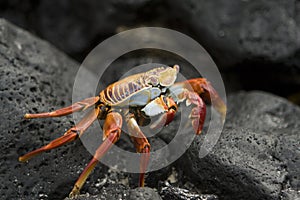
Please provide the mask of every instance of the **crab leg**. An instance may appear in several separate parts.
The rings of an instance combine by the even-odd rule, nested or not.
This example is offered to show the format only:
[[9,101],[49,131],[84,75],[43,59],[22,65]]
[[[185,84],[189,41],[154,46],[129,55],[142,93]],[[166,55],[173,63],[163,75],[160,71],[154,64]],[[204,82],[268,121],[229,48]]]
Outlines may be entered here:
[[192,124],[195,131],[197,135],[200,134],[203,128],[206,114],[206,106],[202,99],[196,92],[191,92],[186,90],[185,93],[184,91],[187,101],[186,99],[186,103],[187,105],[192,104],[196,106],[192,109],[192,110],[189,117],[192,121]]
[[87,128],[96,120],[99,113],[100,108],[97,108],[92,110],[84,116],[84,118],[75,126],[71,128],[62,136],[54,140],[47,145],[28,153],[20,157],[19,156],[19,161],[24,162],[37,155],[43,152],[56,148],[74,140],[79,136],[80,137]]
[[128,130],[131,136],[131,138],[133,142],[138,153],[141,153],[140,168],[139,186],[142,187],[144,187],[145,172],[146,172],[150,157],[150,145],[146,137],[142,132],[139,127],[133,115],[128,115],[126,120],[127,122]]
[[103,142],[98,148],[89,164],[88,164],[76,182],[70,194],[69,193],[69,197],[74,197],[78,195],[80,190],[88,177],[98,162],[105,154],[115,142],[119,139],[121,132],[122,122],[122,118],[120,114],[116,112],[112,112],[107,115],[103,128],[103,130],[106,139]]
[[224,120],[226,115],[226,106],[224,102],[219,96],[215,89],[212,86],[209,81],[208,81],[204,78],[197,78],[193,79],[190,79],[186,81],[175,83],[172,87],[171,85],[170,90],[174,95],[175,93],[174,99],[178,99],[178,97],[180,101],[180,94],[184,88],[190,91],[195,92],[207,103],[213,103],[214,108],[219,112],[222,118],[222,120]]
[[40,113],[34,114],[30,114],[28,113],[24,115],[24,118],[28,119],[35,118],[41,118],[54,117],[58,117],[68,115],[74,112],[81,111],[82,111],[93,105],[99,101],[99,97],[97,96],[95,97],[93,97],[85,99],[79,102],[77,102],[73,104],[70,106],[57,110],[50,112]]

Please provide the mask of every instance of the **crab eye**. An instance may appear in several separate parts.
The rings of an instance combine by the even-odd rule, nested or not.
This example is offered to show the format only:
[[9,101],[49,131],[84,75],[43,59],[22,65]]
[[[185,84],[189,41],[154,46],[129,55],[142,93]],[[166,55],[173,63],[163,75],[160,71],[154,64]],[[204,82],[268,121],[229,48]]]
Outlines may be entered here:
[[179,69],[178,65],[175,65],[174,68],[170,68],[170,67],[168,68],[164,71],[159,74],[159,81],[161,86],[168,86],[172,85],[175,81],[177,77],[177,74]]

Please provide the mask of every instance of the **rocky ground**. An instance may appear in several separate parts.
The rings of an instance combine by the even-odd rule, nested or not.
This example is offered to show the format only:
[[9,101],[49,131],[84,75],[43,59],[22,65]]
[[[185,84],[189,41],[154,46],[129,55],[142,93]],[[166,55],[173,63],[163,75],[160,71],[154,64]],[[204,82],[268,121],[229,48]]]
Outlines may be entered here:
[[[204,135],[197,137],[185,154],[177,161],[168,167],[148,174],[145,188],[136,188],[138,175],[116,171],[100,163],[85,184],[78,199],[205,199],[209,200],[222,199],[264,199],[289,200],[300,199],[300,108],[286,99],[275,95],[281,95],[298,104],[299,100],[300,73],[299,50],[299,2],[295,0],[287,1],[214,1],[152,1],[148,0],[123,2],[116,0],[104,2],[75,0],[77,1],[4,1],[0,3],[0,16],[6,19],[0,19],[0,150],[0,199],[66,199],[76,180],[91,158],[91,156],[79,140],[38,156],[26,163],[18,163],[18,157],[23,154],[39,147],[60,136],[74,124],[71,116],[51,119],[24,120],[23,115],[27,112],[42,112],[69,105],[72,99],[72,88],[79,63],[91,48],[110,35],[130,27],[142,25],[155,25],[173,28],[185,33],[200,41],[211,54],[221,71],[228,93],[228,113],[222,134],[217,144],[209,155],[199,159],[199,151]],[[103,78],[105,84],[111,81],[109,76],[127,69],[123,67],[141,64],[148,60],[140,55],[136,57],[128,55],[121,58],[107,76]],[[170,134],[178,126],[179,120],[175,121],[163,130],[165,134],[150,140],[156,150],[170,141]],[[185,62],[169,55],[153,54],[151,59],[170,63],[174,60],[184,66],[188,66]],[[117,145],[134,150],[125,136]],[[92,126],[87,134],[100,134],[96,127]],[[32,32],[30,33],[12,24],[7,19]],[[32,33],[36,34],[43,39],[36,38]],[[83,13],[82,8],[91,11]]]

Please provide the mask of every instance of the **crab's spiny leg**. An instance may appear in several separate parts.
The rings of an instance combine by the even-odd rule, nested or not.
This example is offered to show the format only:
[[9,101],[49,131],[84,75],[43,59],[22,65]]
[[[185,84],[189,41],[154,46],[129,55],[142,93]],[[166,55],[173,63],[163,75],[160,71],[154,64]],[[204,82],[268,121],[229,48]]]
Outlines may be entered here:
[[139,185],[140,187],[144,187],[145,172],[146,172],[150,157],[150,145],[146,137],[142,132],[139,127],[134,117],[134,116],[129,114],[126,119],[129,133],[130,133],[131,137],[137,151],[137,152],[141,153],[140,168],[140,172]]
[[99,96],[95,96],[97,97],[93,97],[85,99],[79,102],[77,102],[73,104],[70,106],[57,110],[50,112],[40,113],[34,114],[30,114],[28,113],[24,115],[24,118],[28,119],[35,118],[41,118],[54,117],[58,117],[68,115],[74,112],[81,111],[86,109],[91,106],[95,105],[99,100]]
[[76,182],[70,194],[69,193],[69,197],[74,197],[78,195],[79,195],[80,190],[85,182],[89,175],[95,167],[98,162],[105,154],[115,142],[119,139],[121,132],[122,122],[122,118],[120,114],[116,112],[112,112],[107,115],[103,128],[104,133],[106,136],[106,138],[96,151],[92,159],[81,174],[77,181]]
[[24,162],[37,155],[48,150],[50,150],[56,148],[74,140],[75,139],[79,136],[80,137],[83,133],[97,118],[100,109],[97,107],[86,114],[82,120],[75,126],[70,129],[62,136],[54,140],[48,144],[40,148],[26,154],[20,157],[19,156],[19,161]]

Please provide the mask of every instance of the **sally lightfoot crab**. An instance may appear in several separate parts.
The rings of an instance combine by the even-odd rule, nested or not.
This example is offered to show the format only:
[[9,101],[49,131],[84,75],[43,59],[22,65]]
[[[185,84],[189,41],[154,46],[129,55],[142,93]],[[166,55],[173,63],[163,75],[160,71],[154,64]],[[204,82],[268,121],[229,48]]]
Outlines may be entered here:
[[58,147],[81,137],[87,128],[97,119],[104,120],[103,131],[103,141],[94,154],[93,158],[80,175],[69,196],[72,197],[78,195],[81,188],[99,160],[120,137],[123,119],[124,118],[126,122],[129,134],[135,147],[137,152],[141,154],[139,186],[144,187],[144,177],[147,167],[150,155],[150,144],[138,125],[143,125],[143,119],[155,116],[159,116],[149,127],[153,129],[168,125],[174,119],[179,103],[186,101],[186,106],[193,106],[189,117],[196,134],[200,134],[205,120],[206,112],[206,107],[205,103],[213,103],[214,107],[220,114],[223,120],[226,113],[226,106],[215,90],[207,80],[203,78],[197,78],[175,83],[179,69],[178,64],[171,67],[163,67],[155,68],[149,71],[129,76],[108,86],[108,87],[100,92],[99,96],[88,98],[67,107],[55,111],[35,114],[25,114],[25,119],[52,117],[58,117],[68,115],[74,112],[89,110],[80,122],[70,129],[62,136],[56,139],[44,146],[31,152],[19,157],[19,161],[24,162],[37,155],[45,151]]

